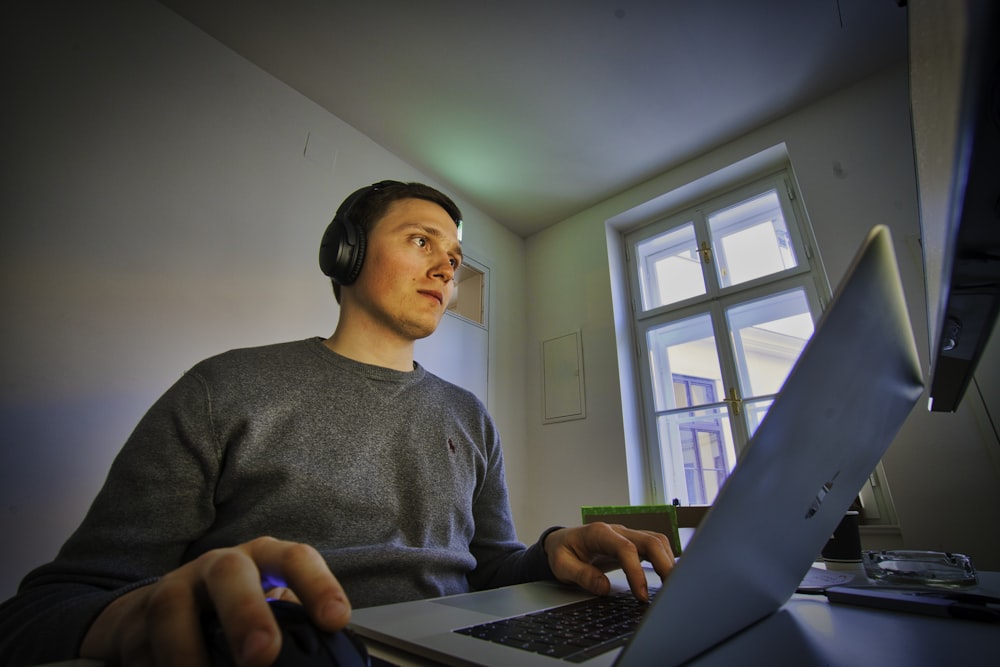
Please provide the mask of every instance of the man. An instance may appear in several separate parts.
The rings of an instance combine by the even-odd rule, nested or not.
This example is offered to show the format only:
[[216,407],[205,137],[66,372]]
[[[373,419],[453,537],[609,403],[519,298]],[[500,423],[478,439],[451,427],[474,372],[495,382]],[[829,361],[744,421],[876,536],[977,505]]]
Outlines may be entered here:
[[214,611],[221,621],[238,665],[269,665],[280,649],[280,634],[266,603],[267,596],[301,602],[318,626],[333,632],[348,624],[352,604],[366,606],[554,577],[598,593],[609,591],[603,571],[621,565],[639,599],[647,596],[640,560],[646,559],[665,577],[674,562],[665,536],[601,524],[551,529],[528,549],[517,541],[510,515],[499,436],[483,405],[470,393],[434,377],[413,361],[414,341],[434,332],[449,303],[462,256],[457,230],[461,214],[449,198],[426,185],[384,182],[363,188],[344,201],[322,242],[321,267],[332,278],[341,313],[333,336],[226,353],[197,364],[155,403],[126,443],[85,520],[54,561],[27,575],[18,594],[0,610],[0,663],[40,662],[82,656],[117,664],[205,665],[200,621],[205,612]]

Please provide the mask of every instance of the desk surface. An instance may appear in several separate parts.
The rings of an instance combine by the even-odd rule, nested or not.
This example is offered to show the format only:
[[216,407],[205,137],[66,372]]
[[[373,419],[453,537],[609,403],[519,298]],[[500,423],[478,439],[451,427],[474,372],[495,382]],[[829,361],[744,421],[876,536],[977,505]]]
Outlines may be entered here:
[[[1000,624],[961,620],[831,603],[822,595],[795,594],[779,611],[691,662],[692,667],[728,667],[747,664],[774,664],[807,667],[814,665],[841,666],[911,667],[925,665],[994,666],[1000,664]],[[372,655],[402,667],[432,667],[438,664],[385,645],[368,641]],[[1000,572],[981,572],[977,592],[1000,597]]]
[[[927,665],[995,665],[1000,663],[1000,624],[970,621],[830,603],[822,596],[797,594],[775,614],[719,646],[694,664],[701,666],[735,664],[746,661],[746,655],[777,658],[783,664],[810,665],[876,665],[880,667]],[[989,592],[1000,593],[1000,573],[990,573]]]

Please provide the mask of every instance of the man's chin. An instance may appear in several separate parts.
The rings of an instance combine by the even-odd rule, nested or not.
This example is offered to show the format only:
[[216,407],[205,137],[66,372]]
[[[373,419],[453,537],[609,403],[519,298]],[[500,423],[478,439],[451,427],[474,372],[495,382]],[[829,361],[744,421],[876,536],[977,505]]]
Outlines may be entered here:
[[413,340],[418,340],[426,338],[433,334],[439,327],[441,317],[438,318],[432,322],[411,322],[409,328],[410,329],[409,334]]

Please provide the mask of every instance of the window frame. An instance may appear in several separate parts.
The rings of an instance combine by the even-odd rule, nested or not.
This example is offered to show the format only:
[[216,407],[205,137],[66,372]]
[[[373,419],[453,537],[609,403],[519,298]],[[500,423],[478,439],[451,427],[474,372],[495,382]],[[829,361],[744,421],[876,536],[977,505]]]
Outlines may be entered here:
[[[786,164],[716,190],[622,234],[627,293],[631,310],[631,325],[640,403],[639,429],[642,439],[642,482],[635,487],[646,489],[645,502],[670,503],[658,423],[662,416],[719,408],[734,439],[737,462],[750,439],[750,429],[743,409],[773,401],[777,394],[743,396],[742,379],[732,346],[726,311],[733,306],[792,289],[802,289],[809,307],[814,327],[829,303],[832,294],[807,216],[796,188],[790,165]],[[795,266],[732,285],[722,285],[715,264],[715,250],[708,219],[710,214],[741,203],[773,189],[776,193],[796,261]],[[723,396],[711,404],[657,410],[652,374],[648,334],[654,328],[706,313],[710,315],[723,382]],[[639,244],[674,229],[680,229],[689,223],[693,225],[696,248],[710,247],[713,253],[713,265],[703,272],[706,292],[670,303],[645,308],[640,283],[639,263],[654,260],[639,252]],[[880,462],[860,496],[865,506],[862,517],[865,524],[895,525],[895,515]],[[737,418],[730,409],[734,404],[728,394],[731,386],[737,389],[741,413]],[[659,253],[668,257],[670,248],[663,248]],[[673,247],[679,247],[688,241],[680,241]],[[672,473],[684,475],[684,469]]]

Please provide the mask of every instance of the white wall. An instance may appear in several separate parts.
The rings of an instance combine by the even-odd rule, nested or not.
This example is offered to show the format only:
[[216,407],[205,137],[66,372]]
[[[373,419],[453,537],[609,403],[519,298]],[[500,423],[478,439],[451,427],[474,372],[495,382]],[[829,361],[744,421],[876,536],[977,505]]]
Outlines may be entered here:
[[[211,39],[157,3],[148,0],[84,3],[68,1],[23,3],[5,23],[0,59],[4,64],[4,98],[0,151],[3,156],[0,246],[0,309],[3,319],[0,358],[0,517],[5,542],[0,552],[0,599],[8,597],[27,570],[49,559],[77,525],[104,479],[110,462],[144,411],[185,369],[206,356],[235,347],[330,335],[338,313],[328,282],[316,264],[319,239],[336,206],[353,188],[386,178],[433,182],[352,128]],[[523,322],[523,240],[460,200],[465,216],[465,247],[469,254],[490,264],[496,285],[491,322]],[[523,465],[523,370],[510,360],[523,357],[523,326],[514,326],[491,342],[490,400],[513,464],[512,490],[522,487],[516,468]]]
[[[527,273],[530,281],[528,342],[536,355],[542,340],[578,328],[583,330],[587,405],[587,419],[543,426],[540,416],[540,379],[529,374],[528,436],[531,454],[528,471],[529,504],[538,509],[521,528],[529,532],[550,524],[578,522],[580,505],[641,502],[641,489],[629,487],[626,452],[637,440],[633,402],[621,395],[632,387],[619,385],[619,347],[628,345],[624,323],[612,307],[612,285],[617,286],[618,254],[613,246],[617,232],[607,228],[606,222],[624,218],[647,202],[779,144],[786,145],[831,283],[836,285],[871,225],[885,222],[892,230],[918,343],[926,367],[928,350],[922,273],[918,241],[919,228],[908,107],[907,70],[902,64],[764,127],[527,239]],[[928,414],[923,399],[886,455],[884,464],[903,537],[866,535],[867,545],[951,550],[969,553],[982,568],[1000,569],[1000,536],[994,527],[1000,523],[1000,444],[988,425],[982,400],[973,391],[954,415]],[[993,378],[997,369],[996,341],[979,375]],[[1000,406],[992,404],[994,422]]]

